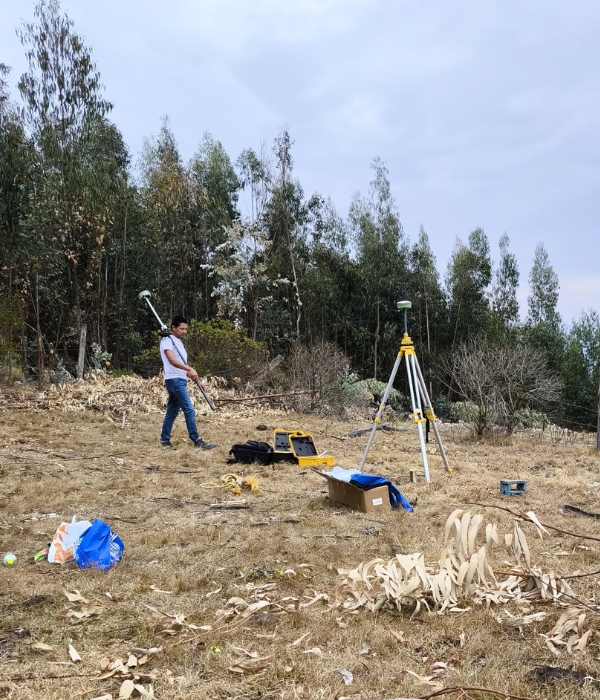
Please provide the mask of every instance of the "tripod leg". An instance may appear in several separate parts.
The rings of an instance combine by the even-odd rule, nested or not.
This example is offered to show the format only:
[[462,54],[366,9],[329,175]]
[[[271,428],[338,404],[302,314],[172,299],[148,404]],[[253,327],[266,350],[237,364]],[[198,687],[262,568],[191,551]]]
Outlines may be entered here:
[[398,353],[391,375],[385,390],[379,407],[375,417],[373,427],[369,437],[362,459],[358,468],[361,472],[364,466],[374,438],[377,428],[386,405],[387,400],[397,373],[402,357],[401,353]]
[[423,420],[420,402],[420,396],[418,379],[414,365],[416,358],[414,354],[408,354],[406,360],[408,380],[412,406],[418,431],[423,466],[426,482],[430,482],[428,463],[423,431]]
[[424,406],[431,411],[430,421],[432,425],[438,446],[446,471],[451,473],[451,471],[438,429],[437,422],[434,416],[433,408],[420,367],[415,356],[414,361]]

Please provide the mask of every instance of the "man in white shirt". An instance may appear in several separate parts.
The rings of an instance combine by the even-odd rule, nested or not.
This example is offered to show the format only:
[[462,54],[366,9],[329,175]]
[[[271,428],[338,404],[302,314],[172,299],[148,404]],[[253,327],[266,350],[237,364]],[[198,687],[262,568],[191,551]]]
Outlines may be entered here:
[[195,420],[195,412],[187,391],[187,379],[199,379],[195,369],[187,365],[187,353],[181,339],[186,335],[188,328],[187,320],[182,316],[176,316],[172,319],[171,328],[171,335],[162,338],[160,345],[160,351],[163,362],[165,385],[169,396],[159,444],[175,450],[170,441],[172,428],[179,411],[183,411],[189,436],[195,446],[205,450],[213,449],[217,444],[204,442],[198,433]]

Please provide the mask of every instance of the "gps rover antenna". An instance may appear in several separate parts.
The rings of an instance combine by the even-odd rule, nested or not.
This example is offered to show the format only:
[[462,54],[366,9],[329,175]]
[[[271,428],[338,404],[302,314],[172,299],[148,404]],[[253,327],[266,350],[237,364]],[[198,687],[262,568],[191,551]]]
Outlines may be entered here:
[[[161,330],[161,337],[170,337],[171,335],[168,331],[167,327],[162,321],[150,300],[152,294],[146,290],[139,293],[138,298],[145,301],[159,323]],[[195,378],[194,381],[211,410],[215,412],[215,407],[202,384]],[[177,353],[182,362],[185,364],[184,358],[182,357],[180,352],[173,342],[173,348]]]
[[158,321],[161,329],[161,332],[165,334],[165,336],[170,335],[168,332],[167,326],[163,323],[151,302],[150,303],[151,293],[146,290],[141,292],[138,296],[139,300],[144,299],[150,309]]

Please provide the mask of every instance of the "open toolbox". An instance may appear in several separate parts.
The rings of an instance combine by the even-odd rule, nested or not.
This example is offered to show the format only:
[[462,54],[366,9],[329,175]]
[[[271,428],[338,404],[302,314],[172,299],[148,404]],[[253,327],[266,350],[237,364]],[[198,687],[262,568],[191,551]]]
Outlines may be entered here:
[[287,431],[276,429],[274,432],[274,458],[278,459],[277,455],[287,458],[292,454],[300,467],[333,466],[335,459],[333,456],[320,456],[317,452],[312,435],[299,431]]

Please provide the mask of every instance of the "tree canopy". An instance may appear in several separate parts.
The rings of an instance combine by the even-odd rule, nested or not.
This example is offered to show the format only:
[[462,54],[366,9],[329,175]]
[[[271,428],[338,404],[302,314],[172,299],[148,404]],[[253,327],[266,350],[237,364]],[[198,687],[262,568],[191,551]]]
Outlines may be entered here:
[[[17,30],[29,64],[14,96],[9,92],[9,68],[0,62],[0,375],[11,381],[21,372],[42,379],[60,365],[73,369],[81,326],[87,325],[88,339],[112,355],[114,368],[143,370],[138,360],[155,345],[154,324],[136,298],[141,289],[150,289],[162,315],[184,314],[209,328],[234,328],[237,339],[243,333],[270,355],[304,357],[302,347],[334,347],[346,355],[351,370],[361,377],[386,381],[396,356],[402,332],[395,302],[408,297],[413,303],[409,327],[433,397],[460,401],[469,382],[453,383],[454,356],[475,362],[474,344],[485,350],[484,356],[534,366],[548,380],[547,405],[554,418],[574,427],[594,427],[600,368],[600,320],[596,311],[587,310],[567,328],[557,310],[560,285],[543,242],[537,246],[529,275],[527,311],[520,314],[517,292],[521,275],[507,233],[500,238],[496,262],[484,229],[477,227],[456,243],[442,281],[429,235],[422,226],[413,239],[403,228],[400,209],[393,195],[393,177],[382,158],[372,158],[369,191],[353,194],[348,213],[338,212],[327,194],[305,192],[294,168],[298,148],[286,126],[271,140],[230,155],[215,135],[199,132],[197,152],[186,162],[167,117],[134,158],[115,123],[92,53],[56,0],[42,0],[35,8],[34,19]],[[536,382],[529,372],[521,385],[523,397]],[[508,424],[525,399],[506,410]],[[248,202],[247,214],[241,214],[241,201]]]

